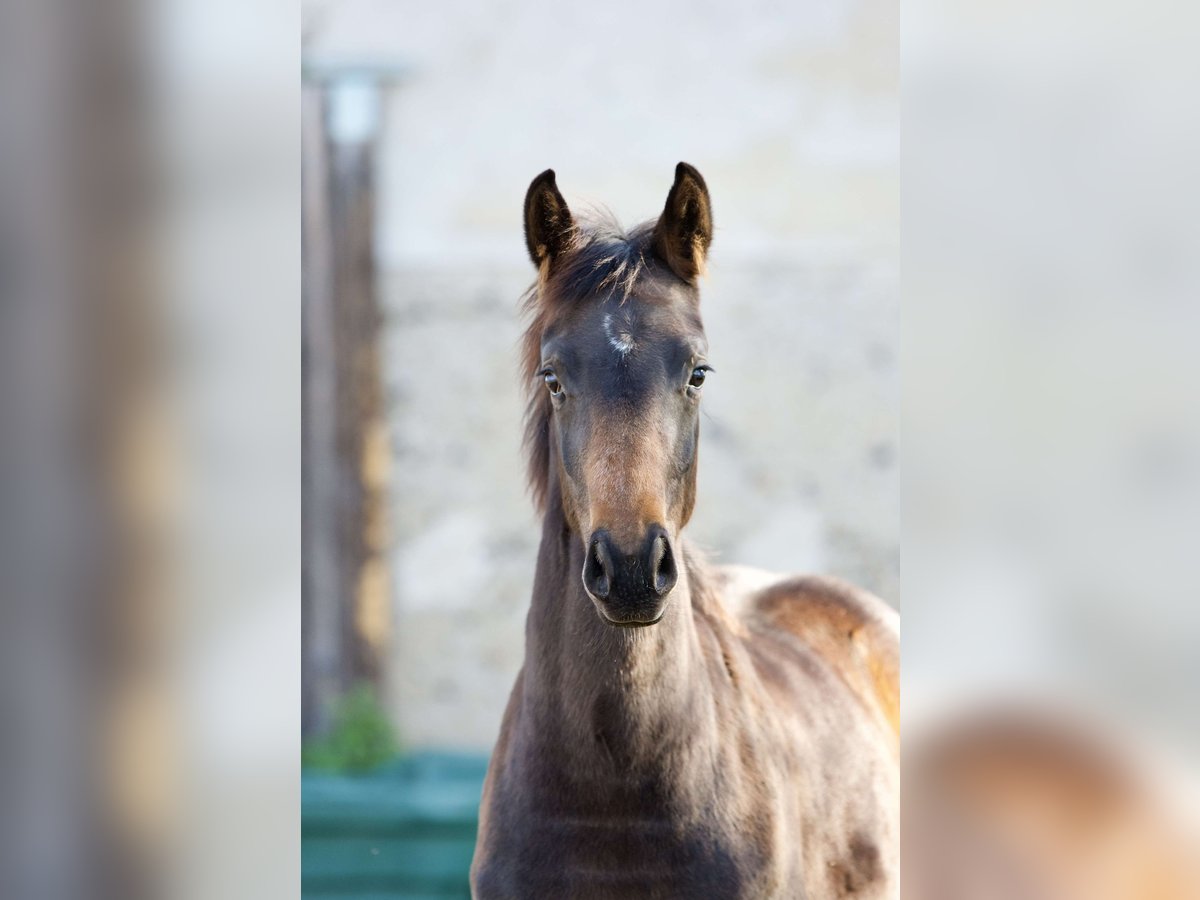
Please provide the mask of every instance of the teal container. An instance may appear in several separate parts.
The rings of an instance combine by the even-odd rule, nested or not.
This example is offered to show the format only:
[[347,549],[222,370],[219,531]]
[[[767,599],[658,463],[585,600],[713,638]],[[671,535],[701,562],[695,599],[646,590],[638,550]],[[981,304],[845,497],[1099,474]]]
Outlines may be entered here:
[[406,756],[367,775],[354,776],[307,772],[302,777],[302,896],[346,900],[470,900],[469,869],[475,845],[480,797],[488,760],[481,756],[440,753],[423,753]]

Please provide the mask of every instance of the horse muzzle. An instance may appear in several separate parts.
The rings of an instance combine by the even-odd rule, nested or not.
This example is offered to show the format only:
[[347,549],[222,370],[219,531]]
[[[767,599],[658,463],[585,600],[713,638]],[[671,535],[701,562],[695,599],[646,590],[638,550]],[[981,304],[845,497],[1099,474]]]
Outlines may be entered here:
[[678,571],[671,539],[665,528],[660,525],[651,525],[636,551],[630,553],[624,552],[605,528],[594,531],[589,540],[582,578],[585,589],[603,619],[614,626],[635,627],[655,624],[662,618],[668,598],[677,581]]

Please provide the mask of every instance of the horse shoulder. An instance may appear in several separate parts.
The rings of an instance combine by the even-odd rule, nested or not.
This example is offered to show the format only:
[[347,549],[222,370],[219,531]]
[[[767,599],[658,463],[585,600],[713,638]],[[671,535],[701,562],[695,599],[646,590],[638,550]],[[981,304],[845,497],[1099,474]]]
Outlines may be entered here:
[[742,566],[723,566],[715,571],[726,608],[748,624],[756,621],[792,634],[831,666],[864,702],[879,713],[895,743],[899,738],[899,614],[880,598],[847,582],[828,576],[786,576]]

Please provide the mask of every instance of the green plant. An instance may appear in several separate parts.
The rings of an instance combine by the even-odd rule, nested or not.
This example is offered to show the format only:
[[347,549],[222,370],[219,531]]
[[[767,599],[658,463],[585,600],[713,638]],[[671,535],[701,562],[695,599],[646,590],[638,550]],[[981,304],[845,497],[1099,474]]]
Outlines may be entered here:
[[334,706],[332,727],[326,734],[306,741],[302,748],[302,766],[340,773],[363,773],[371,770],[395,757],[399,747],[394,730],[380,705],[375,690],[371,685],[364,683],[358,685],[338,700]]

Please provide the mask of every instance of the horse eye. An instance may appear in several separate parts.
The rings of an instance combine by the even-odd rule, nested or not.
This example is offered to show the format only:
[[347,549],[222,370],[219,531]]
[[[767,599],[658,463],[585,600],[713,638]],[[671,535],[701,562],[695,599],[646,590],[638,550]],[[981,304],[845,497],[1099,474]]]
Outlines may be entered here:
[[705,380],[708,367],[701,366],[694,369],[689,380],[689,386],[697,388],[702,386]]
[[562,393],[562,386],[553,372],[544,372],[544,381],[552,395],[558,395]]

